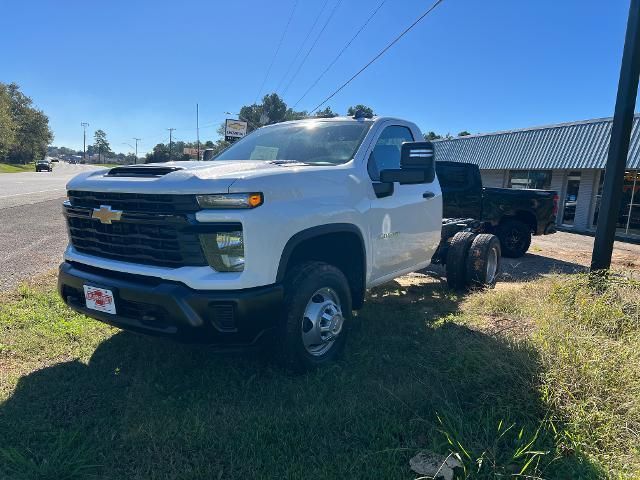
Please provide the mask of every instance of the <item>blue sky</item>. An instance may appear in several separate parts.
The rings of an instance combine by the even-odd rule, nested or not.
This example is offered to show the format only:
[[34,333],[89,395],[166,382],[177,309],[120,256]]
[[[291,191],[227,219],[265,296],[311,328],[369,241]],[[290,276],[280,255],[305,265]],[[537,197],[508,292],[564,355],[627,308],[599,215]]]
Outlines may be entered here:
[[[127,152],[133,137],[141,137],[140,153],[168,139],[167,127],[175,127],[175,139],[195,140],[195,103],[200,104],[201,139],[216,139],[215,131],[226,111],[237,112],[242,105],[253,103],[295,0],[225,2],[212,0],[171,2],[162,0],[94,2],[90,1],[4,1],[0,21],[0,82],[16,81],[49,116],[57,145],[82,148],[82,121],[90,122],[88,135],[98,128],[105,130],[114,150]],[[613,115],[629,0],[446,0],[379,60],[327,104],[342,114],[350,104],[363,103],[373,106],[377,114],[400,116],[414,121],[424,130],[455,134],[460,131],[485,132]],[[273,91],[280,82],[317,16],[321,16],[307,43],[308,47],[335,5],[340,2],[321,38],[283,97],[292,106],[381,1],[377,0],[299,0],[292,22],[262,93]],[[421,0],[387,0],[376,16],[336,64],[296,108],[310,110],[361,67],[433,2]]]

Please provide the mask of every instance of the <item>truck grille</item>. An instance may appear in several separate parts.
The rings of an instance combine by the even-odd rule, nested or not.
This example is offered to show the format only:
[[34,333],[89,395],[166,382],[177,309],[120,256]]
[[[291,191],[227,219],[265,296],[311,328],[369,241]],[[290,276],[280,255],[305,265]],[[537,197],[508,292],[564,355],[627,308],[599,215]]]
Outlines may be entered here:
[[[154,213],[130,213],[122,203],[114,202],[108,204],[114,208],[125,210],[120,220],[108,225],[92,218],[92,208],[77,207],[73,204],[65,206],[70,241],[76,250],[82,253],[133,263],[170,267],[195,266],[204,266],[208,265],[192,222],[186,215],[166,215]],[[94,194],[92,198],[100,198],[98,194]],[[161,205],[160,201],[153,205]],[[144,204],[145,208],[150,204]]]
[[102,205],[110,205],[113,209],[131,213],[135,212],[140,213],[160,213],[167,214],[190,213],[198,211],[199,209],[195,195],[176,195],[154,194],[121,193],[109,192],[97,192],[70,190],[68,194],[69,201],[73,207],[85,208],[98,208]]

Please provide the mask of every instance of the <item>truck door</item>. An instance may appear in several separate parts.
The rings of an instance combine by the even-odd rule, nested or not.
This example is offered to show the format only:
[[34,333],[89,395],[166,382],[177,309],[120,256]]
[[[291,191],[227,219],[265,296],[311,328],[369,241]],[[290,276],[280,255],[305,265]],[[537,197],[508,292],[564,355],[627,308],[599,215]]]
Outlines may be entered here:
[[393,276],[394,272],[419,268],[428,264],[439,243],[442,217],[442,201],[440,189],[437,181],[426,184],[401,185],[397,182],[389,185],[380,183],[380,171],[387,169],[400,168],[401,143],[415,141],[411,128],[401,125],[385,124],[368,155],[367,168],[371,183],[371,205],[368,216],[371,251],[371,282]]

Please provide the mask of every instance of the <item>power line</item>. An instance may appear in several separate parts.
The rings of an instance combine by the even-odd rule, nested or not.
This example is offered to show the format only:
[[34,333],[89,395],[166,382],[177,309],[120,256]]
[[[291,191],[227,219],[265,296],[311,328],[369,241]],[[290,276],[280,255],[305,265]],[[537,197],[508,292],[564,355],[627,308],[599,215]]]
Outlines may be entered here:
[[290,24],[295,12],[299,0],[295,0],[294,4],[287,22],[279,42],[270,63],[263,80],[261,85],[258,91],[253,103],[256,103],[262,91],[270,73],[276,58],[279,52],[286,34],[289,28]]
[[325,1],[313,24],[309,30],[304,40],[301,44],[299,49],[291,62],[288,67],[283,77],[282,77],[275,90],[277,92],[284,81],[285,80],[303,49],[312,32],[317,24],[328,3],[329,0],[325,0]]
[[338,0],[334,7],[327,18],[323,26],[317,35],[313,43],[307,52],[299,65],[297,69],[282,92],[282,95],[284,95],[298,74],[305,63],[311,52],[313,50],[321,36],[324,31],[334,15],[336,11],[341,4],[343,0]]
[[428,10],[419,17],[408,27],[402,32],[365,65],[330,95],[326,98],[309,113],[312,114],[349,84],[387,51],[424,18],[445,0],[436,0]]
[[382,0],[372,13],[369,16],[359,29],[343,47],[337,55],[325,69],[316,79],[296,102],[292,108],[296,109],[295,108],[306,96],[317,84],[339,59],[342,55],[370,22],[387,0]]

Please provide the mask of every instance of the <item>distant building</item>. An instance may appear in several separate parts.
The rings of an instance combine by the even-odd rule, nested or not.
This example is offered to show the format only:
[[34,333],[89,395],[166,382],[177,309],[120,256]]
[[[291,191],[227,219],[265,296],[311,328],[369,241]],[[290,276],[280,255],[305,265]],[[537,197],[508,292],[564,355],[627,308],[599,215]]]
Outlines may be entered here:
[[[560,199],[558,226],[578,232],[595,232],[601,197],[612,122],[612,117],[575,122],[440,140],[434,142],[436,160],[468,162],[479,165],[484,185],[495,187],[552,189],[558,192]],[[618,215],[617,234],[622,237],[640,238],[640,114],[635,114],[623,190],[623,201]]]

